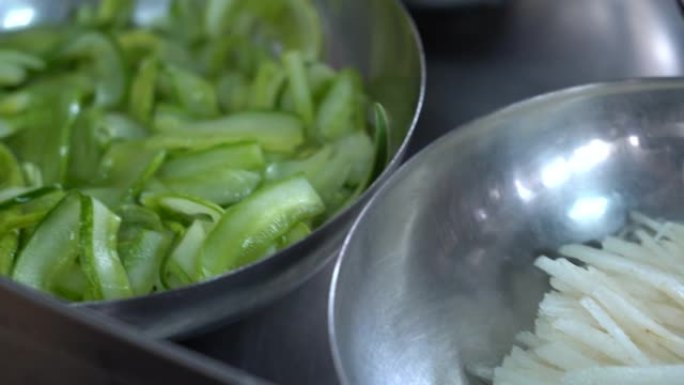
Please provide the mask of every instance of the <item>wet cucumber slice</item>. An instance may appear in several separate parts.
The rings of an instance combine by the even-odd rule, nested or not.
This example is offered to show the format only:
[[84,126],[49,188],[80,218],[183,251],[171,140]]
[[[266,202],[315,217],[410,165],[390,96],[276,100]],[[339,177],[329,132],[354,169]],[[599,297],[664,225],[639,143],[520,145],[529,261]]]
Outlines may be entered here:
[[51,281],[55,273],[74,263],[79,253],[79,238],[81,223],[81,198],[79,194],[69,194],[52,210],[40,224],[18,255],[12,275],[12,279],[37,289],[48,291],[51,287]]
[[0,237],[0,276],[9,276],[11,272],[17,250],[19,246],[19,230],[11,230]]
[[88,280],[95,299],[115,299],[133,296],[133,291],[125,269],[119,257],[117,250],[117,234],[121,220],[102,203],[89,196],[80,196],[81,206],[79,240],[79,249],[82,267]]
[[142,61],[139,65],[136,75],[132,82],[131,86],[128,109],[131,115],[140,122],[146,123],[151,119],[155,102],[155,90],[159,69],[159,63],[157,57],[151,56]]
[[119,242],[117,249],[129,280],[132,291],[136,295],[144,295],[152,292],[158,280],[163,261],[172,242],[172,238],[169,234],[145,229],[140,229],[133,238],[124,242]]
[[196,220],[188,228],[179,242],[170,254],[165,266],[163,276],[164,282],[167,288],[175,288],[191,284],[196,281],[199,267],[199,253],[206,238],[207,234],[204,226],[201,220]]
[[141,196],[141,203],[147,207],[157,212],[170,213],[174,216],[179,216],[185,218],[199,218],[206,219],[212,222],[217,222],[224,213],[224,209],[212,202],[197,197],[179,194],[169,193],[146,193]]
[[292,152],[304,143],[304,124],[297,116],[287,113],[279,112],[249,111],[231,114],[219,119],[190,122],[179,127],[151,136],[148,140],[148,147],[166,149],[201,149],[229,143],[238,143],[248,141],[258,142],[264,150],[279,152]]
[[223,145],[204,150],[191,152],[174,157],[170,157],[164,164],[159,171],[160,177],[180,177],[193,176],[217,169],[221,168],[238,169],[254,171],[262,170],[265,165],[265,158],[260,146],[254,142],[247,142],[243,143]]
[[272,243],[298,223],[312,218],[324,211],[325,207],[317,193],[304,177],[295,177],[263,187],[246,199],[228,209],[215,228],[208,235],[201,249],[199,258],[201,278],[206,279],[243,266],[252,262],[269,248]]
[[94,104],[105,107],[112,107],[117,106],[122,102],[126,92],[127,78],[122,55],[114,40],[102,33],[91,31],[84,33],[72,41],[66,46],[61,55],[63,59],[84,61],[89,64],[88,69],[91,73],[95,81],[96,99]]
[[219,205],[226,206],[238,202],[251,194],[257,187],[260,183],[262,179],[260,173],[246,170],[236,170],[228,168],[218,168],[207,172],[193,176],[163,178],[159,180],[172,192],[189,195],[196,196],[206,200],[214,202]]

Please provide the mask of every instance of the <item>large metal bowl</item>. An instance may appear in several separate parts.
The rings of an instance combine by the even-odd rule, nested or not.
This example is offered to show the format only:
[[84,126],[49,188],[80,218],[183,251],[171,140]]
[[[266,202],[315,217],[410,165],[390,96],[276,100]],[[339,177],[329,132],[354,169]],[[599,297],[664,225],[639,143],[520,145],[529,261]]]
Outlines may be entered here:
[[617,231],[624,223],[627,211],[635,209],[657,217],[684,220],[684,79],[626,81],[575,88],[538,97],[515,105],[449,133],[406,163],[378,192],[357,220],[344,244],[331,288],[329,326],[336,365],[343,384],[363,385],[418,384],[482,384],[467,374],[468,365],[496,366],[511,347],[514,332],[531,328],[538,304],[548,281],[531,263],[543,250],[552,250],[565,243],[595,239]]
[[[304,240],[260,262],[215,280],[172,291],[122,301],[94,303],[86,306],[133,325],[154,336],[164,337],[184,335],[235,319],[291,291],[311,276],[337,253],[347,230],[365,202],[399,164],[410,137],[422,103],[425,77],[424,60],[420,42],[412,21],[400,4],[394,0],[314,0],[323,18],[325,30],[325,53],[327,61],[335,66],[352,66],[360,70],[364,76],[370,96],[384,105],[391,119],[389,138],[389,153],[391,160],[382,174],[354,204],[330,220]],[[85,0],[1,0],[0,5],[0,31],[17,29],[43,23],[58,23],[63,21],[77,4],[89,2]],[[169,0],[138,0],[135,17],[137,23],[145,24],[165,10]]]

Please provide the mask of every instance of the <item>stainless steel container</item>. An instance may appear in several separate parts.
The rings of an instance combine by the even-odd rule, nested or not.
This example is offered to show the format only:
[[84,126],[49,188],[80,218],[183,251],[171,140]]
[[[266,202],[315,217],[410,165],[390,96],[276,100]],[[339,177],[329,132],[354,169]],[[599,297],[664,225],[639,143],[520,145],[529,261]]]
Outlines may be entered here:
[[331,343],[342,384],[366,385],[415,384],[483,384],[468,374],[468,365],[496,366],[511,347],[515,332],[530,328],[543,292],[548,289],[546,277],[531,264],[536,256],[568,242],[584,242],[616,232],[624,223],[628,210],[638,210],[652,216],[682,220],[684,216],[684,79],[635,80],[579,87],[537,97],[505,109],[449,133],[410,160],[384,185],[357,219],[343,247],[332,284],[329,312]]
[[5,311],[0,319],[0,365],[3,384],[52,384],[59,383],[101,385],[109,384],[128,385],[138,384],[153,385],[187,385],[223,385],[230,384],[253,385],[270,385],[233,367],[224,366],[207,358],[180,348],[168,342],[152,340],[109,318],[88,311],[63,306],[57,301],[5,280],[0,280],[0,300]]
[[[211,281],[176,290],[128,300],[89,304],[88,307],[133,325],[153,336],[165,337],[186,335],[199,329],[236,319],[246,313],[262,306],[291,291],[310,277],[328,261],[336,256],[348,228],[362,206],[398,165],[404,152],[417,118],[422,102],[425,72],[422,49],[417,33],[408,15],[396,0],[358,0],[354,1],[316,0],[325,28],[325,53],[327,61],[336,66],[354,66],[364,74],[370,96],[385,106],[391,118],[391,129],[389,133],[389,152],[391,160],[382,174],[357,202],[330,220],[304,240],[258,263]],[[58,23],[63,21],[76,5],[88,1],[20,0],[3,0],[0,4],[0,30],[14,30],[42,23]],[[144,24],[165,10],[168,0],[138,0],[135,21]]]

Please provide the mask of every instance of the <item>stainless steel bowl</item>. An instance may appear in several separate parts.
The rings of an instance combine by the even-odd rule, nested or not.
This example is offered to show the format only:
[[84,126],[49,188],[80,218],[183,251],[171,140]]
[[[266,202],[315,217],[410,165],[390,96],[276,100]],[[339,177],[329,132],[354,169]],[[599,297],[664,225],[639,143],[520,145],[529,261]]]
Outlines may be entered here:
[[[399,164],[410,137],[422,103],[425,78],[425,68],[421,44],[411,19],[400,4],[394,0],[314,0],[323,18],[326,36],[325,53],[328,62],[336,66],[353,66],[360,70],[365,77],[370,96],[384,105],[392,119],[389,135],[389,152],[391,160],[382,174],[354,204],[329,221],[304,240],[258,263],[215,280],[181,289],[128,300],[91,304],[86,306],[133,325],[150,334],[157,337],[179,336],[235,319],[291,291],[310,277],[328,261],[336,256],[346,232],[363,205]],[[0,5],[0,31],[13,30],[43,23],[58,23],[63,21],[77,4],[88,2],[87,0],[1,0]],[[165,10],[169,0],[138,0],[135,19],[140,24],[148,23]]]
[[410,160],[379,191],[354,224],[341,252],[331,289],[329,326],[337,369],[343,384],[365,385],[414,384],[482,384],[467,373],[468,365],[496,366],[511,347],[514,332],[530,328],[543,292],[547,289],[547,279],[531,265],[535,255],[568,242],[592,240],[617,231],[624,223],[626,211],[634,209],[659,217],[684,220],[684,79],[653,79],[593,85],[548,94],[515,105],[449,133]]

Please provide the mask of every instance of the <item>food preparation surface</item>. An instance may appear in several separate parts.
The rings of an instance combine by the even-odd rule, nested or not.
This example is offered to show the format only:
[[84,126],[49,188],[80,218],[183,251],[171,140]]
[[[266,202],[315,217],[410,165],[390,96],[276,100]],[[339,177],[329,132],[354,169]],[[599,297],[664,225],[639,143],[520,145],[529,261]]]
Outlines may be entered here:
[[[444,10],[412,10],[425,44],[428,78],[425,106],[410,151],[414,153],[453,127],[515,101],[560,88],[586,83],[640,76],[675,76],[684,74],[684,20],[677,0],[639,1],[607,0],[508,0],[498,6],[459,8]],[[185,346],[282,385],[337,384],[328,344],[326,310],[329,281],[333,266],[329,265],[307,284],[282,300],[242,321],[213,332],[182,342]]]

